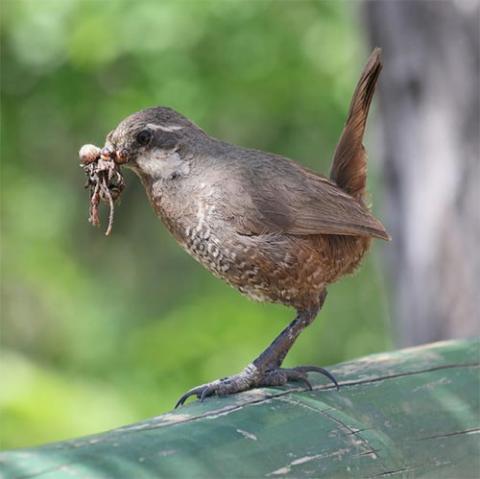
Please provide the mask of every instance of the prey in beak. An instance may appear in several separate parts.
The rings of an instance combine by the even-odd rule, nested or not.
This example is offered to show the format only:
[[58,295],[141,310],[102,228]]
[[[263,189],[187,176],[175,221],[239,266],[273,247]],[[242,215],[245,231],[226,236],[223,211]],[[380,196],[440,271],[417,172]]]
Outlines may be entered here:
[[120,196],[125,186],[124,179],[119,166],[127,162],[126,155],[120,155],[108,144],[102,149],[94,145],[86,144],[79,150],[80,165],[83,169],[87,177],[85,186],[89,191],[90,195],[89,216],[89,222],[95,226],[100,226],[99,208],[100,202],[106,202],[109,206],[109,210],[108,225],[105,233],[108,237],[112,230],[114,215],[114,205]]

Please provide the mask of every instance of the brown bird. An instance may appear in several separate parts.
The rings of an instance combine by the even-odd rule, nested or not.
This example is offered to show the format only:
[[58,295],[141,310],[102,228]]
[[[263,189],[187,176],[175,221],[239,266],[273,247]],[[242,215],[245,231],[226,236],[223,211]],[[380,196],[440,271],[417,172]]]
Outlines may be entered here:
[[366,182],[366,153],[362,143],[369,108],[381,68],[380,49],[375,49],[371,55],[355,90],[345,126],[335,151],[329,179],[282,156],[232,145],[211,137],[184,116],[167,107],[149,108],[127,117],[108,136],[102,155],[132,169],[141,179],[154,210],[180,245],[211,272],[254,300],[284,304],[296,308],[296,317],[265,350],[239,374],[193,388],[181,397],[176,406],[183,404],[190,395],[202,399],[212,395],[225,395],[263,386],[279,386],[291,381],[299,381],[310,387],[307,372],[319,372],[326,375],[338,386],[334,377],[324,369],[313,366],[281,368],[282,363],[299,334],[313,321],[325,301],[327,285],[354,271],[369,248],[372,238],[390,239],[384,227],[370,212],[364,201]]

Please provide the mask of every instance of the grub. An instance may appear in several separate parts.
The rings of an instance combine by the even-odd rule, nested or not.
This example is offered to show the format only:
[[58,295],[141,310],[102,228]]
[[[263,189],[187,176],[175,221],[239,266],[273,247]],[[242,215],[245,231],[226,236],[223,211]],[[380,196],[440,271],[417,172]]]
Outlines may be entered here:
[[101,202],[107,203],[109,208],[108,223],[105,235],[110,235],[113,226],[115,203],[119,198],[125,186],[124,179],[119,165],[110,157],[104,154],[101,149],[93,145],[84,145],[80,150],[79,155],[81,163],[80,165],[88,178],[85,186],[89,191],[90,195],[89,216],[88,221],[95,226],[100,226],[99,206]]

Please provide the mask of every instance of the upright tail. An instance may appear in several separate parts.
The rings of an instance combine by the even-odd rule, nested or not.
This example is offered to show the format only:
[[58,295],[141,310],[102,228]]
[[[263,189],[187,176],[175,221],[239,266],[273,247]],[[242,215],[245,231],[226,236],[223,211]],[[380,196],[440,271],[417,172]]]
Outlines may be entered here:
[[330,174],[330,178],[341,188],[355,198],[362,200],[366,188],[367,154],[362,143],[369,109],[379,75],[382,68],[380,48],[375,48],[370,56],[354,92],[345,126],[335,151]]

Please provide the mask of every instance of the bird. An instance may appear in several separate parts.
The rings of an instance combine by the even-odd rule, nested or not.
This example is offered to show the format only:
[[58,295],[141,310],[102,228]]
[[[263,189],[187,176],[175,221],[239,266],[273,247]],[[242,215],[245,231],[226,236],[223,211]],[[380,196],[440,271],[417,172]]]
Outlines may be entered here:
[[251,299],[262,302],[279,303],[296,310],[295,318],[262,353],[237,374],[194,387],[180,398],[176,407],[183,405],[188,398],[195,397],[201,401],[210,396],[224,396],[256,388],[282,386],[290,382],[299,382],[311,389],[308,373],[316,372],[326,375],[338,389],[337,379],[325,369],[317,366],[282,367],[285,357],[303,330],[313,322],[325,301],[329,285],[356,270],[374,238],[389,240],[389,235],[381,222],[373,216],[366,202],[367,157],[363,142],[368,113],[382,66],[381,50],[377,47],[370,55],[354,91],[344,128],[335,149],[329,177],[324,176],[280,155],[234,145],[210,136],[185,116],[168,107],[147,108],[129,116],[107,135],[101,158],[114,159],[115,164],[130,168],[140,179],[155,213],[180,245],[215,276],[223,280]]

